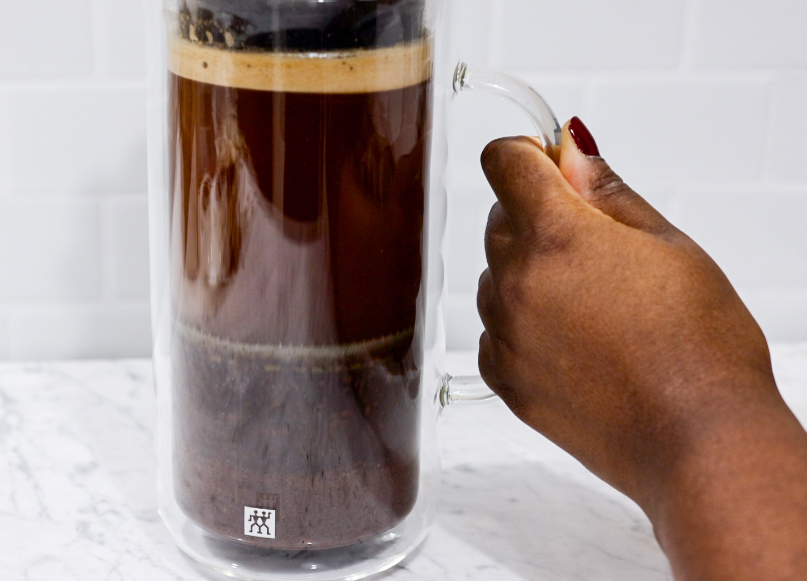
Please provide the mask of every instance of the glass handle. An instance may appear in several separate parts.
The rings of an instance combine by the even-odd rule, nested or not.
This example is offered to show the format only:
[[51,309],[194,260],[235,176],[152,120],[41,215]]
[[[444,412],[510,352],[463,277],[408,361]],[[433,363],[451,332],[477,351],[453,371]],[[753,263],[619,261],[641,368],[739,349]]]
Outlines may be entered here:
[[559,145],[562,131],[557,119],[552,110],[540,94],[528,84],[519,78],[501,72],[475,68],[460,60],[455,69],[453,84],[454,93],[470,90],[494,94],[508,99],[517,104],[530,118],[538,131],[544,147]]
[[[562,130],[551,108],[539,93],[523,80],[504,73],[477,68],[460,61],[454,70],[453,88],[455,93],[472,90],[493,94],[506,98],[518,105],[529,117],[537,130],[545,150],[560,144]],[[480,376],[453,376],[445,374],[439,396],[442,409],[451,404],[465,404],[484,403],[498,398],[486,385]]]
[[446,374],[443,378],[443,384],[440,393],[440,403],[443,409],[451,404],[470,404],[485,403],[499,397],[491,391],[480,376],[453,376]]

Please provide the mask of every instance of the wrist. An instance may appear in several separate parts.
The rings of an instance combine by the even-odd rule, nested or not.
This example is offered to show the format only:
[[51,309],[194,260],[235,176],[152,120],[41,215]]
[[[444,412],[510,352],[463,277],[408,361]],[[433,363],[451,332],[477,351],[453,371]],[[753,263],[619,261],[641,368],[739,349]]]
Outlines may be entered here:
[[770,569],[783,570],[791,566],[784,563],[803,550],[805,539],[794,537],[792,530],[802,530],[807,513],[807,434],[775,391],[776,397],[761,397],[767,390],[757,389],[758,398],[745,397],[698,412],[695,419],[682,432],[668,463],[649,487],[642,506],[653,524],[657,539],[672,564],[676,579],[753,579],[766,578],[762,572]]
[[645,452],[647,457],[642,478],[638,485],[638,502],[652,521],[668,502],[670,497],[677,497],[686,492],[697,482],[705,486],[717,486],[742,464],[743,460],[753,457],[783,439],[805,438],[805,433],[781,397],[772,376],[763,375],[752,379],[728,380],[695,389],[690,386],[689,391],[702,395],[694,401],[672,407],[654,437],[646,440],[655,450]]

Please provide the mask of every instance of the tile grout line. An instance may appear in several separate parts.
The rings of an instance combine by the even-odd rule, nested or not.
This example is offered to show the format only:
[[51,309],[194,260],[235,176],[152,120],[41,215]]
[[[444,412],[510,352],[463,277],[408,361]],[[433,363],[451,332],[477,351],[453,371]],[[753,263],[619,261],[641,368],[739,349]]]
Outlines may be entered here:
[[[709,85],[715,85],[731,83],[759,83],[766,82],[770,79],[771,69],[725,69],[718,71],[684,71],[673,69],[619,69],[606,72],[588,71],[581,71],[577,74],[583,79],[599,83],[693,83]],[[554,78],[551,73],[540,73],[549,80],[563,81],[569,78],[568,74]]]
[[583,119],[592,118],[596,102],[596,89],[597,81],[590,78],[585,78],[583,82],[583,87],[581,99],[581,113],[579,114]]
[[13,316],[15,311],[24,315],[37,312],[71,311],[81,311],[85,312],[100,311],[109,309],[124,310],[150,309],[150,305],[148,299],[120,299],[110,304],[101,304],[95,299],[57,300],[50,299],[40,302],[30,301],[6,301],[0,308],[0,316],[5,314],[9,321]]
[[42,78],[26,79],[10,79],[0,86],[0,90],[13,91],[39,91],[75,89],[145,89],[148,85],[145,77],[131,76],[103,77],[97,78],[92,77],[55,79]]

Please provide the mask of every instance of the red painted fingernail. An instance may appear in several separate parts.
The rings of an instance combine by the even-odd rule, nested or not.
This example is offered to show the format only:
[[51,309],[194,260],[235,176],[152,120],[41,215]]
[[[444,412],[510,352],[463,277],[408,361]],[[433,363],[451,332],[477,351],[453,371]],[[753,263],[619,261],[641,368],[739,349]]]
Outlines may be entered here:
[[579,118],[575,116],[570,120],[569,131],[573,138],[578,148],[584,155],[591,156],[599,156],[600,154],[596,143],[593,137],[585,125]]

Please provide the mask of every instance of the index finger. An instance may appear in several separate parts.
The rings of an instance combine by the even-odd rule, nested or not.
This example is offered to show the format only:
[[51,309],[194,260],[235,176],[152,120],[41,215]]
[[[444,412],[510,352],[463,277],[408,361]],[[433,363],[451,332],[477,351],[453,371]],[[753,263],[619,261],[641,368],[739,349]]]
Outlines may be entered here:
[[482,168],[492,188],[516,230],[521,231],[535,229],[539,223],[552,218],[570,204],[576,204],[582,201],[564,177],[555,163],[544,151],[538,139],[522,136],[497,139],[486,146],[481,157]]

